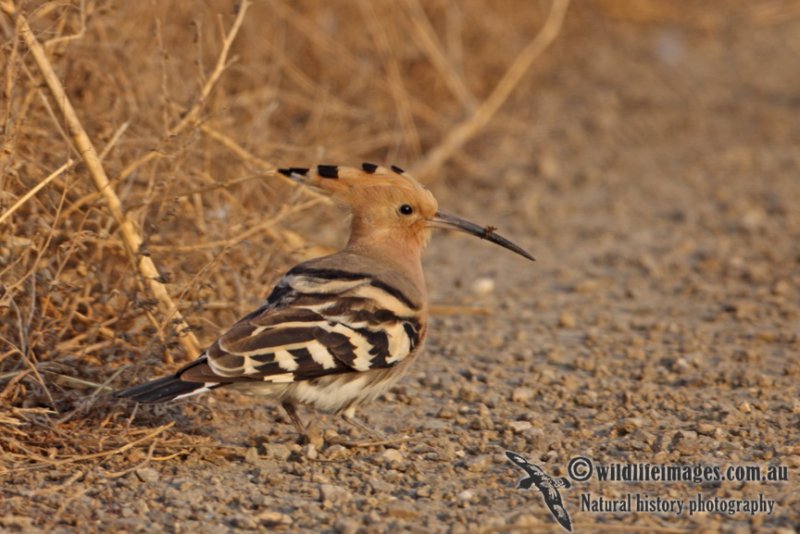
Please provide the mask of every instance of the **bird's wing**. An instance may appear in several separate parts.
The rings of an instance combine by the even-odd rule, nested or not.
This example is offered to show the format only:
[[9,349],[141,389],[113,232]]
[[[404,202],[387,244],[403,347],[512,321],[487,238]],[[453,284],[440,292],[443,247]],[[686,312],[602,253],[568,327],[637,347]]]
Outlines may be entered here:
[[563,502],[560,494],[557,489],[556,489],[551,486],[546,490],[540,487],[545,503],[558,523],[567,530],[571,532],[572,528],[571,518],[563,505]]
[[323,375],[390,367],[404,360],[421,341],[424,335],[424,325],[418,305],[400,289],[375,276],[356,271],[316,267],[312,264],[301,264],[282,278],[264,305],[239,321],[206,351],[207,365],[188,369],[182,379],[194,380],[193,374],[203,374],[196,379],[209,382],[209,370],[220,383],[248,380],[283,383],[312,379]]

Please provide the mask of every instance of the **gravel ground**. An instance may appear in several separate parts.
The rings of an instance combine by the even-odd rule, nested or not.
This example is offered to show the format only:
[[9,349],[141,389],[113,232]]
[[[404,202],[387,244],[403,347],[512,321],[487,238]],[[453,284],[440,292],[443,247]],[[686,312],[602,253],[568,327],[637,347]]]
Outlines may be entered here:
[[[432,300],[437,305],[476,307],[475,312],[433,316],[426,353],[396,389],[360,415],[396,441],[372,447],[345,447],[332,441],[366,439],[330,417],[316,419],[321,439],[303,446],[279,409],[250,398],[223,393],[172,406],[140,409],[134,424],[156,426],[175,419],[177,431],[218,444],[111,479],[89,470],[67,488],[38,498],[60,509],[56,531],[207,532],[277,529],[292,531],[385,532],[561,531],[537,492],[514,488],[523,473],[504,458],[505,450],[518,452],[552,476],[567,476],[569,459],[587,456],[597,465],[637,463],[718,467],[785,466],[788,481],[601,482],[596,475],[560,491],[576,532],[796,532],[800,527],[800,188],[799,17],[765,24],[653,25],[606,19],[595,29],[569,22],[556,44],[506,106],[503,119],[468,148],[476,170],[470,180],[450,175],[433,186],[443,208],[493,226],[535,253],[535,264],[463,236],[436,235],[425,261]],[[627,498],[728,503],[749,499],[775,502],[771,513],[592,511],[585,506]],[[19,510],[0,519],[6,530],[36,530],[37,522]],[[16,481],[38,491],[68,478],[33,474]]]

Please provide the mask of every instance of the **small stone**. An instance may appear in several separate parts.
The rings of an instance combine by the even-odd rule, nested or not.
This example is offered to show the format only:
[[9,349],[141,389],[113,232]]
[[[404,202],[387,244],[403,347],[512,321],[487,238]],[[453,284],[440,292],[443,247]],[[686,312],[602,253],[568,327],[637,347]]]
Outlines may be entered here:
[[480,295],[487,295],[495,290],[495,281],[491,278],[483,277],[475,280],[472,285],[472,290],[475,294]]
[[491,455],[480,455],[466,461],[465,465],[468,471],[473,472],[482,472],[487,470],[493,463]]
[[523,403],[529,401],[533,396],[533,391],[529,388],[523,388],[519,387],[513,389],[511,397],[512,402],[518,402]]
[[573,392],[577,391],[581,386],[581,384],[575,376],[571,374],[567,374],[563,376],[563,385],[568,391]]
[[748,414],[752,412],[752,407],[750,403],[746,401],[743,401],[738,407],[738,408],[740,412]]
[[455,411],[453,409],[446,407],[442,407],[437,414],[437,417],[441,419],[452,419],[457,415]]
[[717,428],[716,426],[709,423],[699,423],[696,427],[696,431],[698,434],[710,436],[714,435]]
[[401,519],[413,519],[419,515],[417,511],[408,503],[401,501],[396,501],[388,505],[386,513],[390,517]]
[[391,449],[391,448],[384,451],[381,456],[385,461],[391,464],[401,464],[404,460],[404,456],[402,452],[397,449]]
[[275,511],[266,511],[259,513],[256,517],[256,519],[267,526],[282,525],[289,525],[293,523],[293,518],[286,514]]
[[259,462],[259,455],[258,451],[256,447],[249,447],[246,451],[244,456],[244,460],[248,463],[253,464]]
[[574,328],[576,325],[576,319],[571,313],[567,312],[562,312],[559,316],[558,321],[558,325],[563,328]]
[[328,459],[339,459],[344,458],[348,456],[348,449],[341,445],[336,444],[329,447],[325,450],[325,454]]
[[135,471],[137,477],[143,482],[154,482],[159,480],[160,476],[157,470],[153,468],[140,468]]
[[320,487],[320,500],[323,504],[323,508],[327,508],[343,504],[351,500],[352,496],[350,492],[344,487],[331,484],[322,484]]
[[416,487],[415,493],[417,497],[430,497],[432,493],[430,487],[428,486],[421,486],[417,488]]
[[681,357],[677,359],[674,363],[674,371],[678,373],[684,373],[690,371],[692,366],[687,360]]
[[458,500],[465,502],[472,500],[474,497],[474,493],[471,489],[467,489],[458,494]]
[[266,449],[269,457],[279,461],[286,461],[291,455],[292,451],[287,445],[283,444],[271,444],[266,446]]
[[379,478],[374,478],[376,479],[371,479],[368,483],[373,493],[378,494],[382,493],[387,495],[391,494],[394,487],[392,484],[390,484]]
[[346,518],[340,518],[334,523],[333,527],[334,531],[338,534],[356,534],[360,526],[358,522],[352,519]]
[[310,460],[316,460],[319,455],[316,446],[312,443],[308,443],[304,449],[305,456]]
[[513,421],[509,422],[507,426],[516,434],[522,433],[532,428],[534,426],[528,421]]
[[254,517],[250,515],[240,514],[231,517],[232,526],[236,528],[236,530],[254,530],[258,528],[258,523]]

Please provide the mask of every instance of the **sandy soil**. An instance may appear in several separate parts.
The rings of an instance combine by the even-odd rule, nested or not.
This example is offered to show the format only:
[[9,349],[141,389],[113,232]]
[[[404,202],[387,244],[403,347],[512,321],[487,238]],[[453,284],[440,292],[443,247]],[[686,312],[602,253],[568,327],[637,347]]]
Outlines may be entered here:
[[[276,529],[293,531],[382,532],[560,531],[537,492],[514,488],[523,473],[504,459],[505,450],[517,451],[552,476],[566,476],[569,459],[583,455],[598,464],[629,463],[702,466],[786,466],[787,481],[601,482],[594,476],[560,491],[576,532],[796,532],[800,523],[800,290],[800,98],[800,17],[741,22],[734,14],[713,25],[642,21],[604,16],[592,25],[593,9],[574,10],[555,46],[542,58],[487,131],[467,147],[474,169],[468,176],[450,173],[432,186],[443,208],[493,226],[535,253],[535,264],[463,236],[436,235],[424,262],[433,304],[476,307],[478,312],[433,316],[426,353],[397,388],[361,415],[398,442],[356,449],[329,443],[338,435],[357,441],[365,438],[326,416],[316,421],[327,442],[303,446],[278,408],[226,393],[172,406],[139,409],[132,424],[147,429],[175,420],[177,433],[205,438],[205,445],[112,479],[99,469],[26,472],[6,475],[2,530],[34,532],[46,524],[41,511],[58,512],[55,531],[212,532]],[[775,501],[772,514],[594,512],[583,509],[583,498],[623,499],[629,494],[681,501],[763,499]]]

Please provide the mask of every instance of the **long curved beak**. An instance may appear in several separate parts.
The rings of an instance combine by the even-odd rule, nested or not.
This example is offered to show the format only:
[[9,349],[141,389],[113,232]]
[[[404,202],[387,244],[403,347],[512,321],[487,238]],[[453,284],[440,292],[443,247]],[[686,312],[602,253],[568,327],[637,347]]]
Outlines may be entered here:
[[430,226],[440,228],[458,230],[477,237],[487,240],[516,253],[532,261],[536,261],[534,257],[517,245],[500,235],[496,233],[494,228],[490,226],[483,227],[457,216],[437,211],[436,216],[429,222]]

